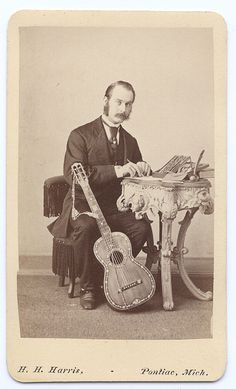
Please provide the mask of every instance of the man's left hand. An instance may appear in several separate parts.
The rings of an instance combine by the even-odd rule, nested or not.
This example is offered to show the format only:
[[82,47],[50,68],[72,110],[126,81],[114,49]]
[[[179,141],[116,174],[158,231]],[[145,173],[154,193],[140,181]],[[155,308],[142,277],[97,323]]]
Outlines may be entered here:
[[137,164],[143,176],[149,176],[151,173],[151,169],[150,165],[147,162],[143,161],[139,161],[141,162],[137,162]]

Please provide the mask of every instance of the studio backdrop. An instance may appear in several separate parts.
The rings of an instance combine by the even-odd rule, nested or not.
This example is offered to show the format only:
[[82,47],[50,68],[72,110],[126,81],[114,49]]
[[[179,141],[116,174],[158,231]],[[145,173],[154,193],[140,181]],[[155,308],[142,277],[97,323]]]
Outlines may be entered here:
[[[131,117],[123,125],[138,141],[144,160],[150,164],[153,170],[157,170],[174,155],[190,155],[195,162],[201,150],[205,148],[204,161],[214,168],[214,121],[213,44],[212,30],[205,28],[144,28],[62,27],[25,27],[20,29],[20,40],[19,45],[20,57],[19,168],[19,255],[51,255],[52,238],[46,227],[53,219],[43,218],[43,183],[46,178],[62,174],[64,155],[68,136],[73,129],[98,117],[102,113],[104,92],[108,85],[117,80],[129,81],[135,88],[136,96]],[[191,257],[213,257],[213,215],[203,216],[198,212],[188,232],[187,243]],[[155,240],[158,236],[158,224],[154,221],[153,226]],[[178,213],[178,220],[185,216]]]

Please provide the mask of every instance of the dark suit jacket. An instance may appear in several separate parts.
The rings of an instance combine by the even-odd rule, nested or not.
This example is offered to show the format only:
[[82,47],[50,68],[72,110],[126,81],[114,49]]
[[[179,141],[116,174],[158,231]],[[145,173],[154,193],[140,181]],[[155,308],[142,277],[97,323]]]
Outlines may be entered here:
[[[64,200],[62,212],[58,219],[48,226],[49,231],[56,237],[67,237],[69,221],[72,207],[72,197],[71,190],[72,182],[71,167],[73,163],[80,162],[85,166],[89,166],[93,168],[93,173],[89,179],[90,185],[98,201],[108,194],[119,185],[121,193],[120,179],[117,178],[114,167],[112,163],[106,134],[103,126],[101,116],[99,118],[72,131],[69,137],[64,162],[64,177],[69,184],[70,188]],[[120,135],[124,140],[124,159],[123,164],[127,163],[127,159],[135,163],[142,160],[142,158],[136,139],[132,136],[121,126],[120,129]],[[90,210],[87,202],[81,189],[77,186],[76,195],[76,209],[81,212]],[[118,198],[119,192],[116,198]]]

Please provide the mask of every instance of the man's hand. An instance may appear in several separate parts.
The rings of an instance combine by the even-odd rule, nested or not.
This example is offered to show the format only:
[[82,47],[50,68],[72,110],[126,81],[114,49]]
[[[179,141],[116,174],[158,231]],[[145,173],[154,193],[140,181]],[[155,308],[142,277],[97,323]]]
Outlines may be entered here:
[[143,175],[139,166],[137,166],[139,165],[134,163],[130,161],[128,163],[122,166],[122,173],[123,177],[131,176],[129,177],[139,176],[139,177]]
[[151,169],[150,165],[146,162],[143,161],[136,164],[130,161],[128,161],[128,163],[122,166],[114,166],[116,174],[118,178],[127,177],[132,177],[136,176],[140,177],[145,176],[149,176],[151,173]]
[[146,162],[144,161],[140,161],[142,162],[137,162],[137,166],[139,167],[139,171],[140,171],[142,176],[149,176],[151,173],[151,169],[150,165]]

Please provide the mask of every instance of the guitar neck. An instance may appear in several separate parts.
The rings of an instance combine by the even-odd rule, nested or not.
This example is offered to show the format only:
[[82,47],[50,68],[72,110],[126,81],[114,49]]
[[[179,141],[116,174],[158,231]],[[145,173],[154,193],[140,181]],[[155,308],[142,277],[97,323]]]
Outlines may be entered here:
[[87,183],[88,184],[82,186],[83,191],[92,213],[96,214],[96,221],[101,234],[103,238],[108,242],[110,238],[111,240],[111,232],[110,228],[107,223],[105,218],[96,199],[93,192],[92,191],[89,184]]

